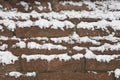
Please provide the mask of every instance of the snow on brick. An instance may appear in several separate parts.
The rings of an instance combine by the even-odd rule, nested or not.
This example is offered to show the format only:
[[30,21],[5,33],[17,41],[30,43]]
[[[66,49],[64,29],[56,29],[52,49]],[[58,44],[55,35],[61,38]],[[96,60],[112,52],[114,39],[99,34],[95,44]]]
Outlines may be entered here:
[[16,71],[12,71],[5,74],[5,75],[13,77],[18,78],[22,76],[33,77],[37,76],[36,75],[36,72],[31,72],[23,73]]
[[65,60],[63,61],[67,61],[71,59],[76,59],[74,60],[83,58],[83,55],[81,54],[77,54],[73,56],[69,56],[66,52],[65,54],[60,54],[56,55],[58,54],[52,55],[41,55],[43,54],[35,55],[26,55],[24,54],[20,57],[24,58],[29,62],[31,60],[36,60],[40,59],[43,60],[47,60],[49,62],[52,60],[57,59],[61,60],[59,61]]
[[81,37],[76,33],[74,32],[72,35],[64,37],[53,38],[49,38],[56,43],[62,43],[62,41],[67,43],[74,44],[75,42],[80,43],[84,43],[89,42],[93,44],[100,45],[101,43],[95,40],[93,40],[86,36],[85,37]]
[[48,49],[49,50],[54,49],[63,50],[67,49],[67,48],[61,45],[55,45],[51,43],[39,44],[35,42],[28,42],[27,47],[30,49]]
[[14,62],[18,60],[18,57],[13,55],[11,52],[7,51],[0,51],[0,63],[4,64],[2,65],[7,64],[14,64]]
[[3,44],[0,46],[0,50],[4,50],[9,47],[8,46],[7,44]]
[[97,47],[90,47],[90,50],[95,50],[104,52],[106,50],[112,50],[110,51],[116,50],[116,51],[120,50],[120,43],[117,43],[113,45],[106,43],[104,45]]

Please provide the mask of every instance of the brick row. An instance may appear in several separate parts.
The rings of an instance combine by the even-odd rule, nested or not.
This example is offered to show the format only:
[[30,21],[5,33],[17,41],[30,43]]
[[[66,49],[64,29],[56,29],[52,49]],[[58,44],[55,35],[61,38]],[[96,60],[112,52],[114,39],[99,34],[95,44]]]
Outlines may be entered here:
[[87,73],[73,72],[62,72],[64,73],[60,72],[62,73],[58,72],[53,72],[55,73],[40,73],[38,77],[38,80],[59,80],[57,79],[62,80],[113,80],[113,79],[112,75],[108,75],[107,73],[96,73],[98,74],[91,73]]

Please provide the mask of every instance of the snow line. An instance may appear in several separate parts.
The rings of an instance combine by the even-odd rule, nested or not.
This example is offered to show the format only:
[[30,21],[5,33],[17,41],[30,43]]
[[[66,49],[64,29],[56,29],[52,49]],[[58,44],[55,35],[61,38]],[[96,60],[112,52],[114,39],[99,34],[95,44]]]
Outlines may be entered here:
[[24,74],[20,72],[16,71],[12,71],[4,74],[10,76],[17,78],[23,76],[31,77],[31,76],[35,77],[36,76],[36,72],[28,72]]

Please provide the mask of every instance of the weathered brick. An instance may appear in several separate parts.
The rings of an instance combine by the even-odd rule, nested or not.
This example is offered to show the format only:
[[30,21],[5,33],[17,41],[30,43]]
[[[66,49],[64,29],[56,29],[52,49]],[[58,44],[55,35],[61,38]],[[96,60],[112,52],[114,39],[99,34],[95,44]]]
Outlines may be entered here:
[[28,55],[33,54],[56,54],[67,53],[67,50],[63,50],[53,49],[52,50],[42,49],[38,50],[40,49],[34,49],[22,48],[24,49],[16,48],[10,48],[9,51],[10,51],[15,55],[28,54]]
[[116,37],[120,37],[120,30],[116,30],[118,31],[115,31],[115,35]]
[[109,33],[106,31],[100,30],[102,29],[89,30],[87,29],[77,28],[77,32],[79,36],[106,36],[110,34],[111,33]]
[[[82,47],[86,47],[99,46],[98,44],[92,43],[92,41],[90,42],[86,42],[77,40],[73,40],[75,39],[68,41],[70,40],[67,41],[61,40],[61,42],[60,42],[58,37],[58,42],[56,37],[56,40],[54,40],[50,39],[50,43],[57,44],[57,45],[61,45],[69,47],[79,46]],[[96,43],[99,42],[97,43],[101,42],[96,40]],[[94,41],[95,41],[95,40],[94,39]]]
[[87,73],[73,72],[62,72],[64,73],[60,72],[56,72],[52,73],[40,73],[38,77],[38,80],[113,80],[111,75],[109,75],[106,73],[100,73],[96,74],[92,73]]
[[[40,4],[34,4],[34,5],[32,4],[31,6],[32,6],[32,10],[38,11],[37,12],[50,12],[51,11],[49,7],[51,7],[52,10],[52,6],[50,6],[51,5],[50,0],[40,0]],[[43,9],[40,9],[38,8],[40,6],[43,7]],[[49,4],[48,4],[49,3]],[[49,4],[50,4],[50,5]]]
[[82,70],[83,66],[83,59],[79,60],[74,60],[72,59],[68,61],[61,61],[57,59],[51,60],[53,61],[48,62],[45,60],[39,60],[41,59],[36,60],[32,60],[29,62],[27,62],[24,58],[22,61],[22,67],[24,71],[28,71],[26,70],[31,71],[42,71],[40,72],[45,71],[69,71],[80,70],[78,71]]
[[41,29],[38,27],[29,27],[31,28],[26,27],[24,28],[16,28],[16,37],[23,37],[21,38],[30,37],[61,37],[66,36],[72,34],[72,33],[74,29],[64,29],[64,31],[60,29],[50,29],[52,28]]
[[53,6],[54,4],[53,9],[55,11],[68,10],[77,10],[75,11],[88,10],[89,12],[90,8],[89,10],[88,5],[84,4],[80,6],[77,6],[76,4],[76,6],[68,4],[64,5],[60,4],[64,1],[54,0],[53,1]]
[[105,71],[109,71],[117,69],[115,68],[120,68],[120,63],[119,59],[115,59],[110,61],[111,62],[100,62],[94,59],[87,59],[86,62],[86,70],[96,70],[100,71],[98,70]]
[[69,49],[69,54],[73,55],[78,53],[85,54],[86,53],[86,49],[78,50],[73,49]]
[[8,46],[8,48],[7,49],[12,47],[12,46],[18,42],[18,40],[0,40],[0,44],[1,43],[0,45],[4,44],[7,44]]
[[0,64],[0,72],[13,71],[20,70],[20,66],[19,61],[17,61],[13,64]]
[[3,31],[0,31],[0,35],[2,36],[11,37],[13,36],[13,32],[9,30],[4,26],[3,27]]
[[110,54],[108,55],[116,54],[120,54],[120,50],[111,50],[99,51],[95,50],[93,51],[92,49],[92,52],[99,55],[100,54],[104,55],[105,54]]
[[32,77],[23,76],[16,78],[11,76],[1,75],[0,76],[0,80],[34,80],[36,78]]
[[66,20],[70,21],[77,25],[78,23],[83,22],[96,22],[100,20],[99,18],[67,18]]

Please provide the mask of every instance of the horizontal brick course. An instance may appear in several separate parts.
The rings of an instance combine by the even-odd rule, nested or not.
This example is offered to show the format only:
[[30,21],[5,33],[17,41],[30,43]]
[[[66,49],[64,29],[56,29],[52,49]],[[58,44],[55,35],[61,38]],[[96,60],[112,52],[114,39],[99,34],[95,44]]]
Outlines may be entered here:
[[61,61],[57,59],[51,60],[53,61],[48,62],[45,60],[39,60],[41,59],[36,60],[32,60],[29,62],[28,62],[24,59],[22,59],[22,67],[24,71],[38,71],[42,72],[47,71],[65,71],[63,70],[68,71],[72,71],[77,70],[81,71],[82,70],[84,65],[83,64],[83,59],[79,60],[72,60],[74,59],[67,61]]
[[92,73],[85,73],[75,72],[77,73],[73,72],[65,72],[63,73],[57,72],[53,73],[40,73],[38,77],[38,80],[113,80],[111,75],[109,75],[106,73],[100,73],[96,74]]
[[96,70],[101,71],[109,71],[117,69],[115,68],[120,68],[120,63],[119,59],[115,59],[109,62],[100,62],[94,59],[87,59],[86,62],[86,70],[93,70],[98,71]]
[[72,33],[74,29],[65,29],[64,31],[60,29],[53,29],[47,28],[49,29],[41,29],[38,27],[32,27],[28,28],[26,27],[24,28],[17,28],[16,31],[16,37],[25,38],[29,37],[27,38],[32,37],[60,37],[67,36],[71,34],[72,34]]
[[0,64],[0,72],[15,71],[18,70],[19,72],[20,68],[20,63],[19,65],[20,62],[19,61],[15,61],[15,63],[13,64]]
[[[94,36],[92,37],[97,36],[108,36],[109,34],[109,33],[100,29],[89,30],[87,29],[78,28],[77,30],[77,34],[80,36]],[[84,26],[83,25],[83,27],[84,27]]]

